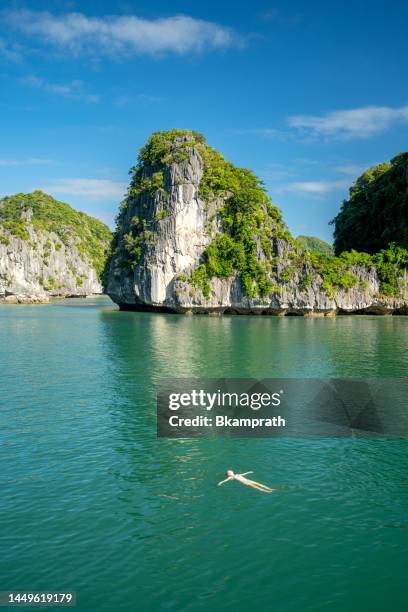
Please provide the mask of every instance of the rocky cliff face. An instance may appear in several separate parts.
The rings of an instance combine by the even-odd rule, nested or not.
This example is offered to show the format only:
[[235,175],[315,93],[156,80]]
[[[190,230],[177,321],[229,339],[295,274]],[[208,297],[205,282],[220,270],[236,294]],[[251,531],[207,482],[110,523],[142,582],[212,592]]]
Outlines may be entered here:
[[353,253],[337,257],[313,253],[301,248],[286,230],[278,209],[272,205],[258,180],[248,171],[234,167],[208,146],[199,134],[175,131],[154,134],[141,152],[138,165],[132,169],[132,179],[127,198],[122,204],[115,239],[115,246],[108,269],[107,293],[122,309],[159,310],[189,313],[225,313],[325,315],[356,312],[391,313],[408,311],[408,290],[405,269],[392,263],[392,256],[382,255],[380,267],[368,255]]
[[110,230],[97,220],[77,211],[41,192],[35,192],[31,194],[20,194],[6,198],[0,202],[0,296],[8,303],[46,302],[49,296],[75,296],[102,293],[103,289],[100,279],[110,241]]

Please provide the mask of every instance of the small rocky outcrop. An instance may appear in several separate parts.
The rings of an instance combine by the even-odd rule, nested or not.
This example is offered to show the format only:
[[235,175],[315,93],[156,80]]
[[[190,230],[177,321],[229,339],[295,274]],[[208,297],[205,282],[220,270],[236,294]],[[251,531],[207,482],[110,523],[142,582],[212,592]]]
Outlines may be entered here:
[[102,293],[103,289],[101,278],[111,238],[110,230],[100,221],[80,212],[42,192],[38,191],[30,194],[19,194],[7,197],[0,201],[0,298],[6,303],[47,303],[50,296],[71,297]]
[[408,312],[408,290],[405,266],[408,262],[395,246],[376,255],[353,252],[343,254],[337,257],[305,248],[293,239],[285,226],[278,208],[272,204],[259,180],[248,170],[235,167],[209,146],[201,135],[189,130],[154,133],[140,153],[137,165],[131,169],[132,177],[127,196],[121,206],[111,257],[107,269],[107,293],[122,309],[167,311],[184,313],[233,314],[293,314],[320,316],[341,313],[366,312],[381,314]]
[[4,298],[1,299],[4,304],[45,304],[49,303],[49,297],[45,294],[36,294],[32,295],[28,294],[6,294]]

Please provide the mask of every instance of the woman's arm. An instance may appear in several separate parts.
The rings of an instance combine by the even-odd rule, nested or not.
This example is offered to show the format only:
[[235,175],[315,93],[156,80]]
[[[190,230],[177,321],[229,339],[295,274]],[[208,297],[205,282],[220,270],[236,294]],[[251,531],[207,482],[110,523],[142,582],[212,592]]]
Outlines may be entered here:
[[228,477],[228,478],[224,480],[219,482],[217,486],[219,486],[233,479],[232,477]]

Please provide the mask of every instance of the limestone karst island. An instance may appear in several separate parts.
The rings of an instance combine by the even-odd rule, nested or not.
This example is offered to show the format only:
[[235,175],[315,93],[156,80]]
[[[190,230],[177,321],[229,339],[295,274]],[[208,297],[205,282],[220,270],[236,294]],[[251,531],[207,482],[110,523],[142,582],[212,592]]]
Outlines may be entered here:
[[0,202],[0,295],[6,303],[47,303],[50,297],[72,297],[103,293],[102,275],[111,239],[111,233],[108,227],[98,220],[83,213],[75,211],[69,206],[40,191],[27,194],[18,194],[6,197]]
[[137,164],[131,170],[131,179],[127,194],[120,207],[114,234],[102,223],[39,191],[7,197],[0,202],[0,294],[6,303],[46,302],[51,297],[74,297],[106,292],[122,310],[142,310],[183,313],[300,315],[317,316],[353,313],[390,314],[408,314],[408,292],[406,267],[408,263],[408,153],[399,154],[390,161],[366,170],[350,189],[349,197],[334,220],[334,248],[318,239],[304,236],[294,239],[286,227],[280,211],[269,198],[260,180],[249,170],[236,167],[208,145],[204,137],[195,131],[175,129],[153,134],[139,153]]

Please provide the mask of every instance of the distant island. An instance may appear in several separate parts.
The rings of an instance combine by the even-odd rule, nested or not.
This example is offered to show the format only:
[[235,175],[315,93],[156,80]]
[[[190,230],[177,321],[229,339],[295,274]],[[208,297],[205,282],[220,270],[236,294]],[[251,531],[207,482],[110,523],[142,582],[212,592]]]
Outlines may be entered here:
[[36,191],[28,194],[18,194],[0,199],[0,295],[6,303],[47,303],[50,296],[69,297],[103,293],[102,276],[112,237],[109,228],[100,221],[81,212],[76,211],[67,204],[58,201],[41,191]]
[[349,196],[334,219],[334,246],[312,235],[292,237],[277,206],[270,200],[261,181],[250,170],[234,166],[208,144],[202,135],[192,130],[174,130],[153,133],[139,153],[137,164],[131,170],[131,179],[127,194],[120,207],[114,234],[103,223],[40,191],[6,197],[0,200],[0,299],[7,303],[45,303],[52,297],[71,297],[106,293],[124,310],[143,310],[192,314],[259,314],[325,316],[350,313],[408,314],[408,153],[404,153],[363,173],[351,187]]
[[318,237],[312,236],[299,235],[295,238],[297,243],[303,250],[307,250],[321,253],[329,256],[334,255],[334,250],[333,246]]

